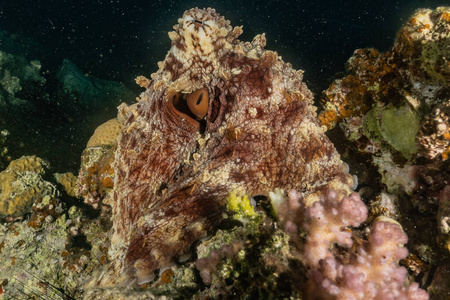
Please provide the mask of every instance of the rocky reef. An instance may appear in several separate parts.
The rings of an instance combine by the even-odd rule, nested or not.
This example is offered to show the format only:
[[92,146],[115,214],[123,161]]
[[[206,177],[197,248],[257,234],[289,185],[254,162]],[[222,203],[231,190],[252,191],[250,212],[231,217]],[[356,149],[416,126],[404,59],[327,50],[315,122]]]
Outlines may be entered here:
[[5,157],[5,169],[0,174],[0,298],[13,299],[24,295],[37,298],[144,299],[442,299],[450,298],[450,229],[449,146],[450,8],[441,7],[434,10],[418,10],[402,27],[392,48],[383,54],[373,49],[358,49],[349,60],[345,76],[334,81],[322,95],[322,108],[317,115],[312,94],[303,81],[303,71],[295,70],[273,51],[265,49],[265,35],[257,35],[252,42],[239,41],[242,27],[234,27],[213,9],[192,9],[185,12],[169,35],[172,45],[164,61],[158,63],[158,70],[148,78],[141,76],[135,81],[145,90],[133,105],[121,104],[116,117],[100,125],[86,144],[78,177],[69,172],[48,177],[48,164],[33,155],[9,162]]
[[[448,7],[441,7],[435,10],[423,9],[417,11],[398,32],[394,45],[385,54],[373,49],[358,49],[347,63],[347,73],[345,77],[335,80],[322,95],[324,109],[319,115],[322,124],[330,128],[329,135],[336,137],[334,141],[344,158],[358,174],[361,194],[366,198],[374,217],[381,214],[393,217],[403,224],[410,238],[409,247],[413,252],[405,261],[410,270],[421,277],[422,283],[431,282],[435,266],[440,264],[434,278],[439,278],[449,267],[449,232],[448,228],[449,178],[450,125],[449,121],[450,77],[449,47],[450,43],[450,12]],[[441,299],[448,298],[449,288],[439,291]],[[379,177],[379,182],[374,185],[373,176]],[[417,232],[416,228],[426,228],[426,232]],[[368,161],[364,166],[356,161]]]

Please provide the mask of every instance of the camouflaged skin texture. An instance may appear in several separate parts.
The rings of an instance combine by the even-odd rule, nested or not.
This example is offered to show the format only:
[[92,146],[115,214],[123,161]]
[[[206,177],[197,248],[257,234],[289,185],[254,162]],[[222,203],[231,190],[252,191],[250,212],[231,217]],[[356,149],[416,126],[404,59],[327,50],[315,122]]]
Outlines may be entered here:
[[140,84],[147,88],[135,105],[119,107],[119,114],[126,118],[119,140],[114,162],[115,174],[113,198],[113,229],[112,246],[109,253],[112,261],[89,285],[108,286],[146,282],[152,278],[155,270],[171,264],[173,259],[186,253],[194,242],[208,233],[221,221],[226,197],[230,191],[251,196],[264,195],[275,188],[300,190],[306,202],[316,201],[329,187],[348,195],[351,180],[337,152],[316,120],[316,109],[312,104],[312,94],[303,81],[303,72],[295,70],[273,51],[265,50],[265,35],[257,35],[251,43],[239,41],[237,37],[243,32],[241,27],[231,27],[230,23],[212,9],[195,8],[185,12],[169,35],[172,45],[164,61],[158,63],[159,69],[150,79],[140,78]]

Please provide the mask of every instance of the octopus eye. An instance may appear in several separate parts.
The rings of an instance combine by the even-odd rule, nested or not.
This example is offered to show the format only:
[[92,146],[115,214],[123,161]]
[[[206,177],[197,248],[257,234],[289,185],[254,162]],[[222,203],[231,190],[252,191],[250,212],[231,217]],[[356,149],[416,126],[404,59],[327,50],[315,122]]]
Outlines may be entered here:
[[208,111],[209,105],[209,96],[207,90],[208,89],[202,88],[204,89],[200,89],[193,92],[187,96],[187,104],[190,111],[199,119],[203,119],[206,115]]

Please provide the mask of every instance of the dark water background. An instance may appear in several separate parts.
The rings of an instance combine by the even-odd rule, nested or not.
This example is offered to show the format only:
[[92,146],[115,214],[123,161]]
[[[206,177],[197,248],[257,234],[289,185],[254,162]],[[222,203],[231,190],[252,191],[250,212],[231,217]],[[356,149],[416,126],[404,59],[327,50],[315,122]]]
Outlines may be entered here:
[[[12,54],[23,55],[29,60],[36,59],[41,61],[44,71],[54,72],[61,64],[64,58],[68,58],[89,75],[99,78],[120,81],[138,94],[140,90],[135,85],[134,78],[139,75],[148,76],[157,70],[156,62],[163,60],[171,45],[167,34],[185,10],[194,7],[212,7],[231,21],[232,26],[243,25],[244,32],[240,40],[251,40],[256,34],[265,32],[268,40],[267,49],[275,50],[296,68],[305,70],[305,78],[310,88],[317,94],[328,86],[335,73],[344,71],[344,64],[356,48],[373,47],[385,52],[392,44],[397,31],[417,8],[435,8],[442,5],[449,5],[449,1],[342,1],[338,0],[328,1],[185,1],[79,0],[49,0],[45,1],[15,0],[0,0],[0,28],[33,39],[42,46]],[[79,136],[72,142],[68,139],[58,140],[58,134],[55,130],[54,139],[47,142],[47,153],[64,150],[64,155],[55,155],[52,159],[58,171],[76,171],[81,153],[90,135]],[[114,116],[116,107],[105,107],[105,111],[95,112],[104,116],[104,121]],[[39,150],[32,145],[15,154],[39,154]],[[89,124],[93,129],[99,124]]]

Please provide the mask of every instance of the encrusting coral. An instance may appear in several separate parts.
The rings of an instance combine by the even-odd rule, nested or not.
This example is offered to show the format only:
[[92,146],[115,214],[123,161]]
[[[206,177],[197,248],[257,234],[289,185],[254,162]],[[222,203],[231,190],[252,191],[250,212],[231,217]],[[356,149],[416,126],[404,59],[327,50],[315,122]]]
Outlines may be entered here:
[[25,156],[13,161],[12,161],[4,171],[0,173],[0,217],[6,217],[11,218],[20,217],[27,212],[29,212],[34,201],[47,195],[51,195],[57,192],[54,185],[42,178],[45,170],[46,163],[41,159],[35,156]]
[[57,182],[62,185],[65,191],[69,196],[74,197],[76,196],[76,187],[77,177],[70,172],[66,172],[68,173],[59,174],[61,173],[56,173],[54,176]]
[[87,144],[86,148],[105,145],[112,145],[116,143],[123,126],[123,121],[120,121],[117,117],[104,123],[97,127],[94,133],[89,140]]

